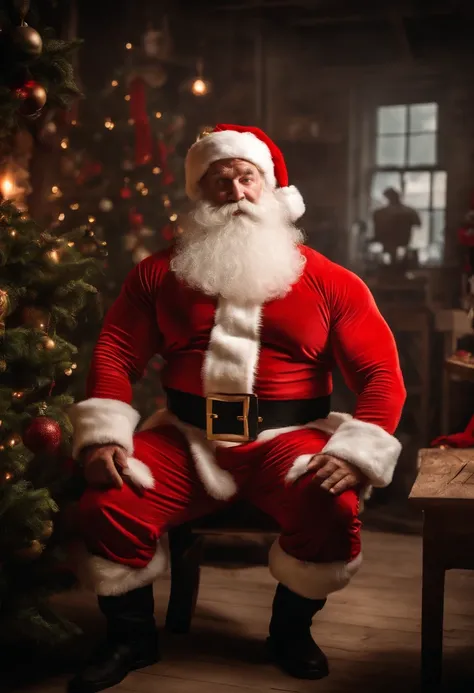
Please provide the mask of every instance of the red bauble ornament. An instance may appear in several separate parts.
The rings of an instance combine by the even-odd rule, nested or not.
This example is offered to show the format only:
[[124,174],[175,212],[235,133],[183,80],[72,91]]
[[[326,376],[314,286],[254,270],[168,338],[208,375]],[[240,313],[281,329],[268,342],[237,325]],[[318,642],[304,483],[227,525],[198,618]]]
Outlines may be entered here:
[[19,110],[22,115],[30,117],[35,117],[40,114],[41,111],[47,100],[47,93],[43,86],[33,80],[29,80],[15,90],[15,97],[21,102]]
[[131,192],[130,188],[125,187],[120,190],[120,197],[123,199],[130,199],[132,195],[132,190]]
[[175,237],[175,233],[174,228],[171,224],[167,224],[161,231],[162,236],[165,240],[170,241]]
[[32,420],[23,434],[23,444],[36,454],[55,454],[60,446],[61,440],[61,429],[57,421],[46,416],[38,416]]
[[129,219],[130,225],[133,230],[140,230],[144,223],[144,218],[142,214],[137,212],[134,210],[129,213]]

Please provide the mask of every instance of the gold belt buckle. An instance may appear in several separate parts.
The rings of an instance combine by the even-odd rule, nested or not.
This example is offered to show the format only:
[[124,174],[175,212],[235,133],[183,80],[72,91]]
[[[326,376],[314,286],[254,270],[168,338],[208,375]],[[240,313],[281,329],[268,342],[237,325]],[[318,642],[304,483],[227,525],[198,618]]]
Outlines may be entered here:
[[[206,397],[206,436],[208,440],[218,441],[239,442],[250,442],[249,420],[250,398],[249,394],[240,394],[236,395],[226,394],[211,394]],[[213,402],[221,402],[242,403],[242,414],[236,418],[243,424],[243,434],[223,433],[214,433],[214,421],[219,417],[214,411],[213,406]]]

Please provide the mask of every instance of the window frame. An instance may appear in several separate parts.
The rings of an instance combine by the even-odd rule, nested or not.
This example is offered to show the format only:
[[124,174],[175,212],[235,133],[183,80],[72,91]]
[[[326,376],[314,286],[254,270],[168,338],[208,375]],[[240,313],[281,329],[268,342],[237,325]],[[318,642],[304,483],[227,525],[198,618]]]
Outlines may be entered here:
[[[366,171],[367,209],[370,219],[376,207],[372,207],[372,198],[373,182],[376,175],[380,173],[398,174],[400,182],[400,188],[403,200],[405,193],[405,174],[414,173],[425,173],[429,174],[430,185],[429,190],[429,207],[413,207],[421,216],[428,212],[428,233],[427,244],[422,247],[428,253],[431,246],[440,246],[442,256],[446,239],[445,232],[443,232],[441,241],[435,237],[435,225],[434,218],[436,212],[443,211],[443,225],[445,229],[448,178],[447,171],[440,161],[440,101],[435,99],[415,100],[400,100],[373,104],[369,134],[371,145],[369,149],[369,154]],[[410,147],[410,141],[413,136],[432,133],[435,137],[435,164],[409,165]],[[394,164],[376,165],[379,138],[403,137],[404,141],[404,164],[400,165]],[[380,133],[378,125],[378,115],[380,110],[389,107],[405,107],[405,114],[403,131],[390,133]],[[436,104],[436,128],[424,131],[416,130],[410,130],[411,106]],[[434,206],[434,185],[436,173],[444,173],[446,177],[444,207]],[[414,247],[421,248],[416,244]]]

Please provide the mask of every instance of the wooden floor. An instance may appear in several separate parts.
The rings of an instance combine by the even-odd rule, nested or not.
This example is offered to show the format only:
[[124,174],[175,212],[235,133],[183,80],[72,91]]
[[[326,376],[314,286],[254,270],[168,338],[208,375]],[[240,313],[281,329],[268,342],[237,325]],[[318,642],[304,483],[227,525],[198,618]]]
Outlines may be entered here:
[[[408,693],[419,690],[419,658],[421,541],[419,537],[364,532],[364,566],[348,588],[332,596],[325,609],[315,619],[313,635],[330,658],[331,677],[319,682],[298,681],[281,673],[266,660],[263,642],[266,636],[272,598],[275,585],[266,568],[261,566],[241,569],[204,568],[196,618],[191,633],[185,636],[162,635],[163,662],[130,675],[122,684],[110,691],[137,693],[241,693],[245,691],[279,691],[331,693]],[[445,690],[451,693],[474,691],[474,572],[448,573],[446,603],[445,657]],[[93,597],[77,592],[61,598],[62,610],[75,618],[84,628],[88,644],[101,635],[102,625]],[[64,690],[65,678],[61,676],[16,690],[34,693],[51,693]],[[168,586],[164,579],[156,584],[157,618],[163,624]]]

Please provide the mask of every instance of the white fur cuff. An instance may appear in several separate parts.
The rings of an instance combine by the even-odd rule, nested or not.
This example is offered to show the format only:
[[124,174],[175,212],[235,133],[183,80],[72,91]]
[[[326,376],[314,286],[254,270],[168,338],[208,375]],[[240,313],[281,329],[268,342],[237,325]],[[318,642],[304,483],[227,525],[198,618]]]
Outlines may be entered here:
[[129,566],[111,561],[100,556],[92,555],[82,546],[76,550],[73,558],[75,565],[75,572],[82,586],[98,595],[105,596],[120,595],[152,583],[156,577],[165,573],[168,568],[168,555],[166,542],[159,541],[156,552],[149,564],[141,569],[136,569]]
[[390,484],[401,449],[401,444],[395,437],[389,434],[377,425],[361,421],[357,419],[352,419],[341,424],[337,429],[321,452],[321,454],[329,454],[347,461],[360,469],[367,477],[373,487],[384,487]]
[[97,398],[91,398],[70,407],[68,414],[74,430],[73,439],[73,448],[72,452],[74,459],[77,459],[82,449],[90,445],[115,444],[122,446],[130,456],[133,451],[133,434],[140,417],[139,413],[134,410],[129,404],[118,400]]
[[362,562],[362,555],[360,554],[348,564],[342,561],[327,563],[317,563],[298,560],[284,551],[280,545],[279,540],[276,540],[271,547],[269,557],[269,568],[272,575],[275,579],[297,594],[308,599],[324,599],[331,593],[342,589],[348,584],[359,568]]

